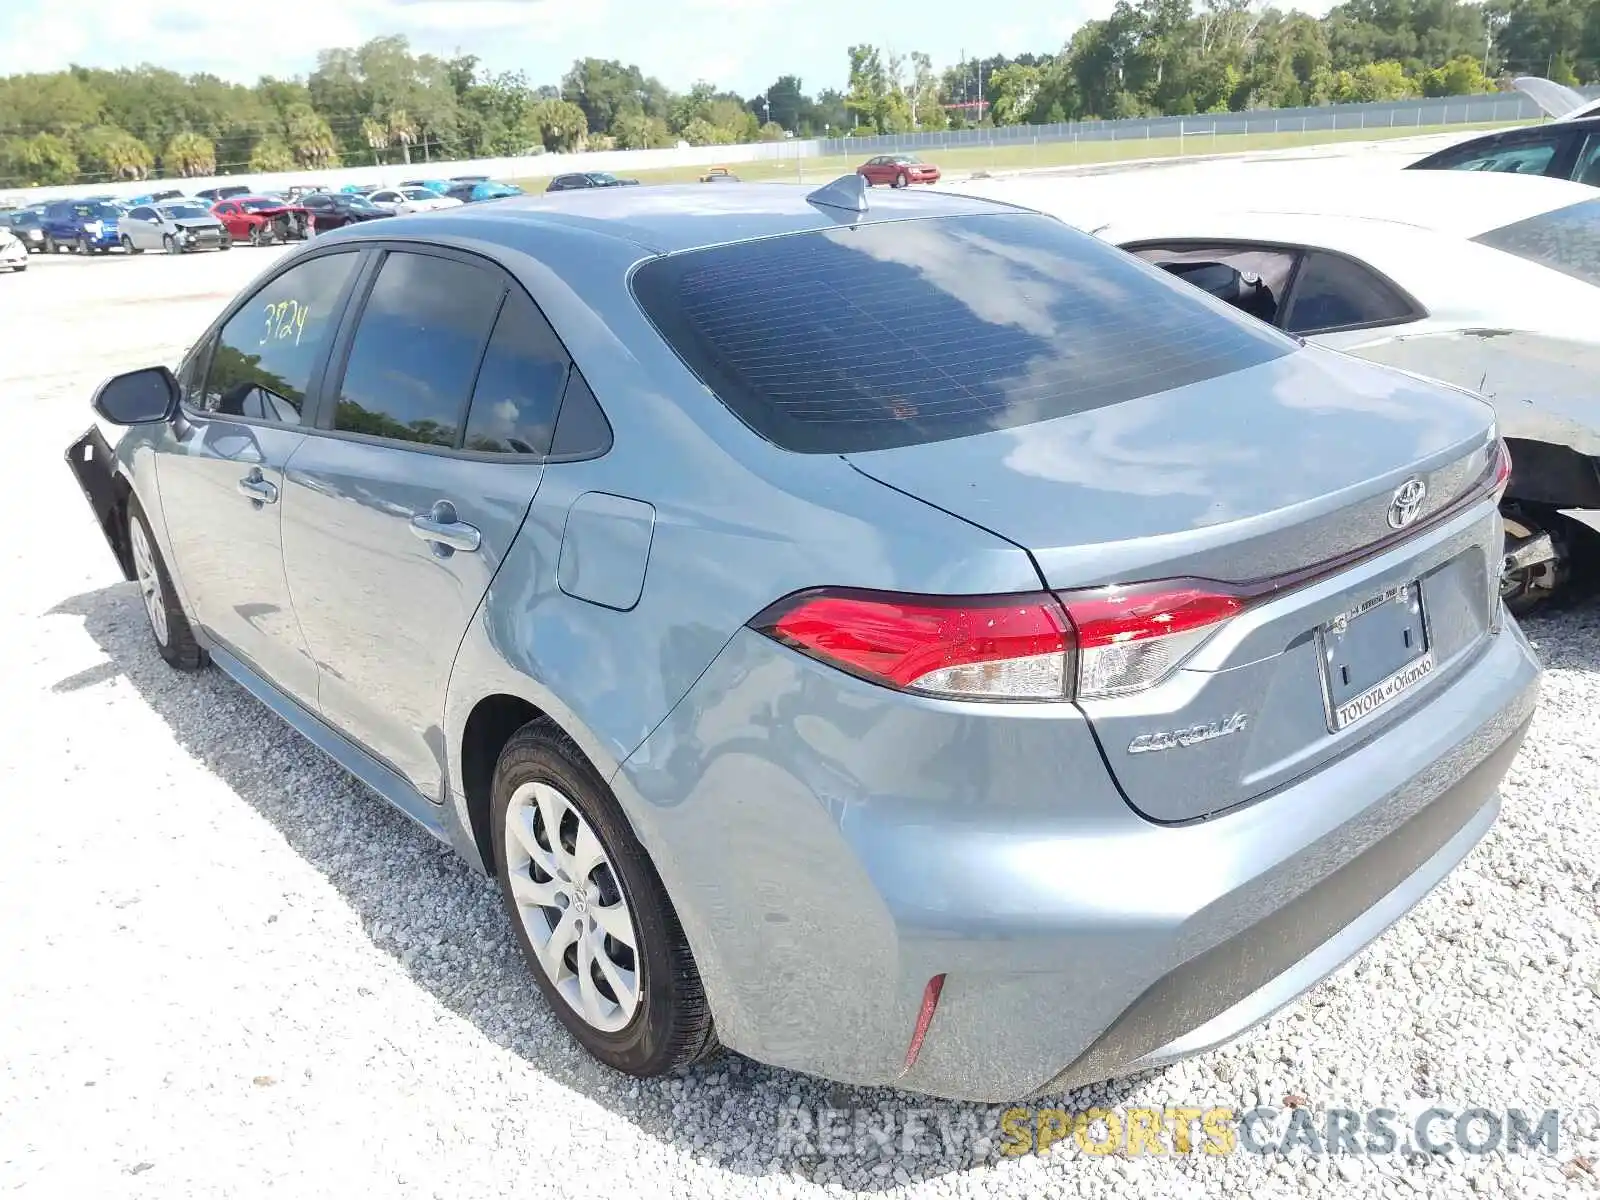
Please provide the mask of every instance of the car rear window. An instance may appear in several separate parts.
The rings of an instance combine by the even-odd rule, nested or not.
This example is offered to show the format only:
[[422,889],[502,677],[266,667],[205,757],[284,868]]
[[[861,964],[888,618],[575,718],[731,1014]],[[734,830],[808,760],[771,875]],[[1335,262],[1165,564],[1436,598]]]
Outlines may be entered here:
[[1474,238],[1476,242],[1509,253],[1600,287],[1600,200],[1586,200],[1489,231]]
[[1296,343],[1263,325],[1223,309],[1185,284],[1053,219],[1033,214],[998,214],[878,223],[791,235],[663,256],[641,266],[632,277],[636,299],[666,340],[708,387],[751,429],[783,448],[802,453],[846,453],[937,441],[1057,418],[1230,373],[1287,354]]

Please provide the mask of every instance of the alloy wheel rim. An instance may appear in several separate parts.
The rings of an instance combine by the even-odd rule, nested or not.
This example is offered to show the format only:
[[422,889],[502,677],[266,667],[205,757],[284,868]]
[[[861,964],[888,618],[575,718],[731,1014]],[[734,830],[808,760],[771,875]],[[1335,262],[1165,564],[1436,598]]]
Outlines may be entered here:
[[130,540],[137,581],[153,634],[163,647],[167,644],[169,634],[166,608],[154,562],[153,555],[142,526],[138,521],[132,521]]
[[557,787],[536,781],[517,788],[508,806],[504,833],[507,874],[517,914],[541,968],[567,1005],[590,1026],[602,1032],[619,1032],[633,1019],[640,1002],[637,938],[631,912],[611,860],[590,823]]

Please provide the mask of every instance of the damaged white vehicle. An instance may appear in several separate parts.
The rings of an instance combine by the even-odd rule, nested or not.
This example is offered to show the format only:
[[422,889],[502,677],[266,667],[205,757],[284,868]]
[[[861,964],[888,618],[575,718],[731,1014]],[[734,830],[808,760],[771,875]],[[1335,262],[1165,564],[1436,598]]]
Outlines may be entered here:
[[1503,591],[1513,611],[1524,613],[1600,563],[1592,530],[1600,529],[1600,200],[1591,188],[1552,178],[1469,173],[1396,171],[1341,180],[1316,174],[1286,188],[1283,174],[1255,176],[1273,183],[1210,213],[1192,196],[1095,221],[1057,207],[1057,214],[1291,333],[1321,344],[1480,392],[1494,403],[1515,469],[1506,496],[1507,557]]

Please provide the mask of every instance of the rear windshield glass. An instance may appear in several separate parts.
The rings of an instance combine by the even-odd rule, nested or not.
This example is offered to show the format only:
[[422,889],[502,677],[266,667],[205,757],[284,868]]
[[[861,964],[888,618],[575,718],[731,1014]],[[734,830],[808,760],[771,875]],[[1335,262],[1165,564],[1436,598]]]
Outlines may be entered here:
[[1586,200],[1481,234],[1474,240],[1600,287],[1600,200]]
[[176,218],[198,218],[210,216],[209,211],[201,205],[193,204],[170,204],[162,206],[161,211],[168,216]]
[[1296,344],[1266,326],[1220,308],[1182,283],[1050,218],[1028,213],[879,223],[779,237],[665,256],[635,271],[634,293],[646,313],[685,362],[749,427],[781,447],[804,453],[843,453],[938,441],[1056,418],[1230,373],[1287,354]]

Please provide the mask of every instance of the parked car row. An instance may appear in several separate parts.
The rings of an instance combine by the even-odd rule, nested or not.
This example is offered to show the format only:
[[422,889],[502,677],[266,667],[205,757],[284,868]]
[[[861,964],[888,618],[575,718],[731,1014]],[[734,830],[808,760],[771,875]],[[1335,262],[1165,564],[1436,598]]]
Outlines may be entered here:
[[106,254],[119,249],[132,255],[155,249],[175,253],[209,249],[226,250],[236,243],[260,246],[303,240],[323,232],[386,217],[453,208],[464,204],[521,194],[522,188],[478,177],[463,177],[451,180],[411,180],[391,188],[351,186],[336,192],[322,185],[295,185],[280,191],[259,191],[243,183],[203,189],[188,197],[175,190],[161,190],[124,200],[103,196],[46,202],[0,215],[0,227],[7,235],[0,243],[0,268],[25,269],[27,254],[65,251],[87,255]]

